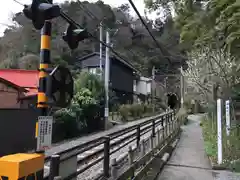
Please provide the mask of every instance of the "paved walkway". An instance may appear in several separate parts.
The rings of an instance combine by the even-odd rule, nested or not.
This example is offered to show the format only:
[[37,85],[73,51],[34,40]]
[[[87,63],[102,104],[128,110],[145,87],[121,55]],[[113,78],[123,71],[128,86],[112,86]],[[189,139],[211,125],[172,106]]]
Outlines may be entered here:
[[183,130],[180,141],[177,146],[170,159],[159,176],[158,176],[157,180],[240,180],[240,174],[233,173],[225,171],[213,171],[211,168],[210,163],[205,153],[203,141],[201,128],[199,123],[203,115],[189,115],[189,123],[187,126],[183,126]]

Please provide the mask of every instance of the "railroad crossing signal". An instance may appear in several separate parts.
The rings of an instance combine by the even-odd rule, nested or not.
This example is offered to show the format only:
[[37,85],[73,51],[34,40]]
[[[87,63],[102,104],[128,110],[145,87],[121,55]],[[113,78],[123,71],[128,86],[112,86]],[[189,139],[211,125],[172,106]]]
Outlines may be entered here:
[[70,49],[76,49],[78,46],[79,42],[89,37],[88,32],[84,29],[78,29],[75,25],[71,24],[68,25],[70,26],[68,26],[66,31],[64,33],[62,39],[63,37],[63,39],[68,45]]
[[50,20],[59,16],[60,16],[60,8],[58,5],[54,5],[49,3],[46,1],[33,0],[31,5],[25,5],[23,11],[24,15],[29,19],[31,19],[33,24],[35,28],[39,30],[43,27],[45,20]]
[[74,84],[73,79],[71,73],[68,68],[66,68],[62,66],[56,66],[49,75],[47,79],[47,95],[50,100],[51,103],[51,101],[55,104],[53,105],[59,107],[63,108],[67,107],[71,102],[73,95],[73,88]]

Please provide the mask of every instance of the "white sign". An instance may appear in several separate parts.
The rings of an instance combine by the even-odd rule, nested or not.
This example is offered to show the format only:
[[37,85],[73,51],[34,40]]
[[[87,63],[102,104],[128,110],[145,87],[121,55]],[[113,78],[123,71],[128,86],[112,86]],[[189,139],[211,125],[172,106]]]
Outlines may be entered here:
[[221,107],[222,105],[222,101],[223,100],[219,99],[217,101],[217,130],[218,128],[217,134],[218,140],[217,138],[218,144],[218,164],[222,164],[222,111]]
[[105,108],[105,117],[109,117],[109,109],[107,108]]
[[39,116],[38,119],[38,129],[37,146],[37,150],[44,150],[50,148],[52,139],[52,131],[53,117],[51,116]]
[[230,101],[228,100],[227,99],[225,103],[226,113],[226,135],[229,136],[230,134]]

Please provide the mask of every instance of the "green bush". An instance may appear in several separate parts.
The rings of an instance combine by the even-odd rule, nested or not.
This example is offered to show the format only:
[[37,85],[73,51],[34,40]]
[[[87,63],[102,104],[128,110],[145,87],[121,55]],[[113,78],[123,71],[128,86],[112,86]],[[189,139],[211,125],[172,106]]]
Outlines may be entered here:
[[153,113],[153,105],[149,104],[124,104],[126,105],[121,105],[119,108],[119,112],[122,118],[122,120],[126,121],[131,119],[135,119],[143,117],[145,115]]
[[176,115],[177,120],[181,122],[179,123],[186,125],[188,122],[188,118],[187,120],[188,114],[188,113],[186,109],[184,108],[180,108]]
[[84,132],[84,128],[86,127],[84,124],[79,122],[77,117],[81,110],[79,107],[75,108],[64,108],[59,110],[54,113],[55,124],[54,125],[54,130],[53,141],[55,142],[60,141],[64,139],[72,138],[77,136]]
[[144,113],[144,106],[141,104],[133,104],[131,105],[130,105],[129,109],[131,117],[136,118],[141,117]]
[[119,110],[119,112],[122,118],[122,120],[127,121],[130,114],[130,105],[126,104],[122,104],[124,105],[120,105]]

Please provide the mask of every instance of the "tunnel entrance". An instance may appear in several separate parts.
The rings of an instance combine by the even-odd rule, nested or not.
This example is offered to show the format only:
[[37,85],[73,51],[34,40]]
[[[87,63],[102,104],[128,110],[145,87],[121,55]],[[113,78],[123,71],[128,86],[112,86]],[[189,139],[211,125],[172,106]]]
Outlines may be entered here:
[[176,94],[174,93],[168,93],[167,96],[167,101],[168,107],[172,108],[170,109],[175,109],[177,107],[178,103],[178,99]]

